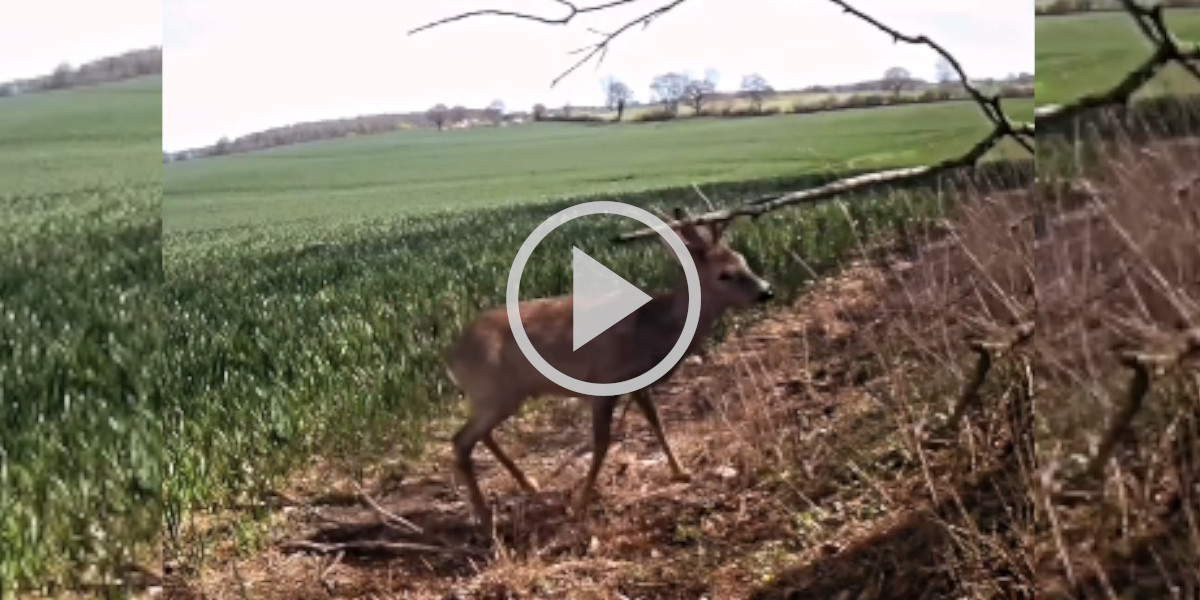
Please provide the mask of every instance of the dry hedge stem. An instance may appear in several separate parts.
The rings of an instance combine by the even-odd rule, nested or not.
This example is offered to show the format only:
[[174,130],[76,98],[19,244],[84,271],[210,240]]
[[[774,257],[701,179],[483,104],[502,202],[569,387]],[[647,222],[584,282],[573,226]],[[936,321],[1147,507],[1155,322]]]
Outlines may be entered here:
[[1119,139],[1105,145],[1106,163],[1092,174],[1075,182],[1074,207],[1065,217],[1052,221],[1036,249],[1039,335],[1034,345],[1039,359],[1040,374],[1052,387],[1046,404],[1062,408],[1045,412],[1045,426],[1063,446],[1077,453],[1086,449],[1082,436],[1096,434],[1095,417],[1112,412],[1126,398],[1132,363],[1168,367],[1193,351],[1187,338],[1200,324],[1200,183],[1194,169],[1200,162],[1200,143],[1168,142],[1139,147]]
[[[1038,189],[995,194],[963,192],[945,220],[924,226],[922,242],[886,265],[889,274],[874,351],[892,372],[893,400],[955,397],[949,426],[968,414],[964,442],[972,468],[986,460],[979,448],[997,443],[1014,448],[1015,471],[1028,498],[1010,507],[1037,507],[1036,522],[1012,521],[1027,541],[1021,550],[1046,597],[1166,597],[1174,590],[1185,598],[1200,595],[1200,460],[1200,267],[1200,139],[1144,142],[1153,124],[1125,123],[1125,134],[1109,140],[1088,140],[1101,156],[1100,165],[1064,185],[1038,185]],[[907,367],[939,363],[958,385],[903,375]],[[1007,426],[994,416],[998,400],[1009,413]],[[915,428],[928,418],[910,407]],[[1029,377],[1027,395],[1022,399],[1020,378]],[[1032,435],[1028,448],[1017,439]]]
[[1049,224],[1035,251],[1038,335],[1033,344],[1041,386],[1038,404],[1038,455],[1043,466],[1043,508],[1053,530],[1039,551],[1039,568],[1050,592],[1088,597],[1111,594],[1162,598],[1173,592],[1192,598],[1200,591],[1200,532],[1197,528],[1196,418],[1200,413],[1200,373],[1195,369],[1200,351],[1200,205],[1200,139],[1135,144],[1140,122],[1115,140],[1090,142],[1101,150],[1102,164],[1077,180],[1057,199],[1068,212]]

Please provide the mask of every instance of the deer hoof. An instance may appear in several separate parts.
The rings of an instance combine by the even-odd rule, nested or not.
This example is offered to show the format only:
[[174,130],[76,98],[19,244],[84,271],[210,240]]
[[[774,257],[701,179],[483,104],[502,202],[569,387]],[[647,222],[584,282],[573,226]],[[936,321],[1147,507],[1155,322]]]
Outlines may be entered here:
[[540,487],[538,483],[535,479],[527,477],[521,486],[527,494],[531,495],[536,494],[540,492]]
[[471,520],[476,531],[485,538],[490,539],[494,531],[494,517],[490,510],[482,513],[476,513]]

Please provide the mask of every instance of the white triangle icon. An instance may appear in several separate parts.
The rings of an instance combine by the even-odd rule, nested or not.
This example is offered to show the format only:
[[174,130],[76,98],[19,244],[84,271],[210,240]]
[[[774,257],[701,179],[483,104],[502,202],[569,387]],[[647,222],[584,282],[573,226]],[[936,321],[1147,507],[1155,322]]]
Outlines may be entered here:
[[573,352],[651,300],[650,296],[625,280],[574,246],[572,252],[573,338]]

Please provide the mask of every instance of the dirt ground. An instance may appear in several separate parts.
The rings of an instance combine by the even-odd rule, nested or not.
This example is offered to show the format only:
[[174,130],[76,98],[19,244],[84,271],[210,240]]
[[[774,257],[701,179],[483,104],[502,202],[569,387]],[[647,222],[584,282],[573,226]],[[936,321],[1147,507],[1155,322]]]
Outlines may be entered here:
[[[701,360],[688,362],[655,396],[672,448],[692,476],[689,482],[672,482],[663,454],[639,412],[619,407],[612,446],[598,483],[599,499],[585,520],[568,516],[566,508],[590,461],[590,423],[585,406],[577,400],[539,399],[499,429],[496,438],[543,490],[529,497],[482,447],[475,454],[481,484],[495,506],[498,544],[488,549],[472,528],[468,506],[450,478],[449,436],[458,422],[440,423],[428,457],[367,483],[368,492],[381,509],[419,526],[421,534],[392,522],[358,498],[346,475],[314,467],[282,494],[295,503],[273,511],[267,539],[253,552],[218,549],[197,576],[174,564],[168,569],[165,597],[297,599],[356,598],[922,598],[962,597],[962,562],[946,520],[966,513],[996,486],[988,474],[965,480],[948,473],[963,471],[961,456],[950,451],[945,460],[911,449],[903,416],[868,390],[862,339],[880,319],[875,296],[882,277],[877,268],[860,263],[817,285],[797,303],[729,337]],[[378,543],[419,543],[450,550],[380,548]],[[357,544],[344,552],[316,552],[314,544]],[[998,597],[996,589],[970,592],[975,597]],[[1005,586],[1005,573],[997,572],[994,586]]]

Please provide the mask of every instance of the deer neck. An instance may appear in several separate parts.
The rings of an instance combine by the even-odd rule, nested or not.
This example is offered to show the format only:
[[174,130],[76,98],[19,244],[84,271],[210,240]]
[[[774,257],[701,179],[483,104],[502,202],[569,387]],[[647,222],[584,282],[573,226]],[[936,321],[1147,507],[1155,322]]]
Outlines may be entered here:
[[[678,338],[686,321],[689,299],[687,287],[681,287],[653,295],[651,300],[639,310],[639,328],[659,333],[673,345]],[[714,324],[720,316],[722,311],[716,309],[708,303],[701,302],[700,313],[695,334],[688,349],[688,354],[694,352],[711,332]]]

